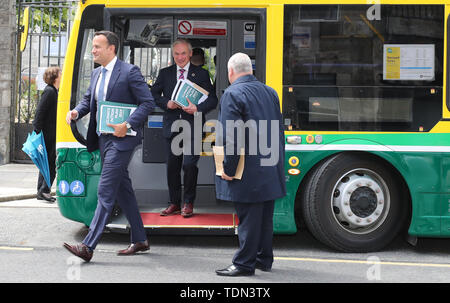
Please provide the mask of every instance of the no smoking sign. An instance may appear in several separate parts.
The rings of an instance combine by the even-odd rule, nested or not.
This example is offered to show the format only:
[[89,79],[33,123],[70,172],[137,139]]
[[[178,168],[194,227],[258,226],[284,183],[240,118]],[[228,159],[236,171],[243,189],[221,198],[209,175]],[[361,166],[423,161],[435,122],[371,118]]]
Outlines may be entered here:
[[181,21],[179,21],[178,25],[178,29],[179,35],[192,35],[192,29],[193,29],[192,25],[189,21],[185,20]]
[[194,35],[203,36],[226,36],[227,32],[227,21],[202,20],[178,20],[178,36],[190,36]]

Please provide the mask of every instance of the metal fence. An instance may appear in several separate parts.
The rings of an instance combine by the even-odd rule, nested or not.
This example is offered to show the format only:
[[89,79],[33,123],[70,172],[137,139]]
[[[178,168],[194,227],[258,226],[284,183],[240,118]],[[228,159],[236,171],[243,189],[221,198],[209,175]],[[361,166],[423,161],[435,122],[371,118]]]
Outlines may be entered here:
[[[29,0],[17,0],[15,9],[17,18],[16,40],[15,83],[13,99],[14,120],[12,124],[14,135],[13,153],[12,160],[17,161],[25,160],[26,156],[21,151],[22,144],[26,138],[27,133],[31,131],[36,108],[45,85],[42,76],[46,68],[52,66],[58,66],[62,68],[68,39],[78,0],[68,0],[64,1],[48,0],[35,1]],[[21,35],[24,29],[24,9],[29,6],[29,27],[26,46],[24,50],[20,52],[20,45]]]

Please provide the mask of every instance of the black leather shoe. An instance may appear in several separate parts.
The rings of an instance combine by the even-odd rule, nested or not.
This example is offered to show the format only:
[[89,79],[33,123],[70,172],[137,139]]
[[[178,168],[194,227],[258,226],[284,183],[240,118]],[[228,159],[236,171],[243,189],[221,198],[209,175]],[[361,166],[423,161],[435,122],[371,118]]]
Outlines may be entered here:
[[260,263],[257,262],[255,266],[255,268],[265,272],[269,272],[271,271],[271,267],[266,267]]
[[45,200],[49,202],[54,202],[57,200],[48,193],[39,192],[37,195],[37,200]]
[[216,274],[222,276],[250,276],[254,275],[254,271],[250,271],[244,270],[238,268],[234,265],[233,264],[224,269],[216,270]]

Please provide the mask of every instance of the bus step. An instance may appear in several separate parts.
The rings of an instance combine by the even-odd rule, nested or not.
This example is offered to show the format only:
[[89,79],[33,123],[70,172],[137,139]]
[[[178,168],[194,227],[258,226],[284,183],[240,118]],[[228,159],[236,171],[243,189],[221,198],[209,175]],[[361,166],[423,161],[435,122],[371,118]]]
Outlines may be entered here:
[[[237,234],[238,218],[236,214],[230,213],[196,213],[191,217],[185,218],[180,215],[164,216],[160,216],[159,212],[141,212],[142,221],[146,230],[153,234],[195,234],[199,235],[214,234],[233,235]],[[111,223],[107,225],[107,229],[112,232],[125,233],[129,233],[129,225],[124,215],[120,214],[119,216],[115,217]]]
[[236,214],[225,214],[203,213],[196,213],[191,217],[185,218],[180,215],[162,216],[158,213],[140,213],[144,224],[144,227],[149,228],[233,228],[237,227],[238,220]]

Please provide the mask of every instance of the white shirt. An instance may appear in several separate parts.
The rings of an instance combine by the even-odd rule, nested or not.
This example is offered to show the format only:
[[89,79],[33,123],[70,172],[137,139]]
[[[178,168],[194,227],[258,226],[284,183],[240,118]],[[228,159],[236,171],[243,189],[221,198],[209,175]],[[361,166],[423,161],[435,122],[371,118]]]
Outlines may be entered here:
[[[108,87],[109,81],[111,77],[112,72],[117,61],[117,57],[113,57],[115,58],[109,62],[105,67],[101,67],[107,69],[105,76],[104,95],[103,95],[106,99],[106,95]],[[97,101],[98,97],[98,93],[100,84],[103,76],[102,77],[102,73],[100,70],[100,75],[98,79],[95,91],[95,98]]]
[[[190,62],[189,62],[183,67],[184,71],[183,75],[185,80],[187,79],[188,71],[190,66]],[[182,68],[177,65],[177,80],[179,80],[181,75],[180,69]]]

